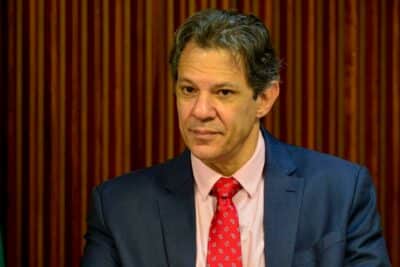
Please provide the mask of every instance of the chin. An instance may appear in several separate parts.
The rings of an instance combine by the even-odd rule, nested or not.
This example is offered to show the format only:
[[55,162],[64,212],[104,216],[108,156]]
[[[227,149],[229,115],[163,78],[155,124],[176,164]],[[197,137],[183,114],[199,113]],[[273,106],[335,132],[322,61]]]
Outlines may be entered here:
[[198,158],[203,161],[212,161],[217,158],[218,158],[219,154],[211,148],[206,146],[200,148],[195,146],[191,148],[190,147],[191,152]]

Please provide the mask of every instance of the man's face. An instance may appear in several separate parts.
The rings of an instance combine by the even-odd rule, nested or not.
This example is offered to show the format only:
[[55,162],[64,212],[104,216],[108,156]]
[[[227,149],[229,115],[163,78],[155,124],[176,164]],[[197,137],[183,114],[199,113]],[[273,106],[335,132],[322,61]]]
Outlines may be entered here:
[[186,46],[181,55],[178,68],[178,78],[176,86],[177,106],[180,130],[185,143],[194,155],[210,166],[221,164],[243,165],[251,156],[256,145],[259,128],[259,119],[270,110],[266,106],[265,96],[253,98],[253,92],[248,85],[243,64],[228,51],[223,49],[204,49],[199,47],[193,42],[189,42]]

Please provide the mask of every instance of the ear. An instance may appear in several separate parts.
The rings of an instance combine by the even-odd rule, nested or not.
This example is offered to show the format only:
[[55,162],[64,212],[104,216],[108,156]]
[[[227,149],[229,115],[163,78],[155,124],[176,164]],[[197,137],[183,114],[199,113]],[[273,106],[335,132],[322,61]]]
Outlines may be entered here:
[[274,81],[270,82],[269,86],[267,87],[258,95],[256,100],[258,104],[256,114],[258,118],[261,118],[268,114],[272,108],[279,95],[280,89],[279,85],[279,81],[275,80],[277,81]]

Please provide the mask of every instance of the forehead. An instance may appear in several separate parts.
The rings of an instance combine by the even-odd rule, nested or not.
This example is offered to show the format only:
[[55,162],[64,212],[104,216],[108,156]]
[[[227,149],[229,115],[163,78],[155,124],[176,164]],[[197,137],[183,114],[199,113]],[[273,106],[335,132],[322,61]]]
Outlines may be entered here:
[[237,76],[244,76],[244,65],[240,56],[227,49],[219,48],[202,48],[193,42],[189,42],[185,47],[180,58],[178,68],[178,77],[183,75],[194,74],[199,75],[204,74],[208,75]]

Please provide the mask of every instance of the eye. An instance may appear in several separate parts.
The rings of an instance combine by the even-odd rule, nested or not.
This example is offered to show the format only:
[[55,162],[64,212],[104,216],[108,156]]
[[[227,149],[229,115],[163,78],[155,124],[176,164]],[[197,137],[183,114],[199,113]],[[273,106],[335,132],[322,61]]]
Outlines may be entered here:
[[233,94],[234,93],[233,90],[227,89],[219,89],[221,90],[217,90],[219,91],[217,92],[219,96],[221,96],[225,97]]
[[182,92],[187,93],[185,94],[190,94],[194,92],[195,90],[194,88],[189,86],[184,86],[186,87],[182,87]]
[[191,96],[195,94],[196,94],[196,89],[194,87],[188,86],[181,86],[178,91],[181,95],[186,96]]

